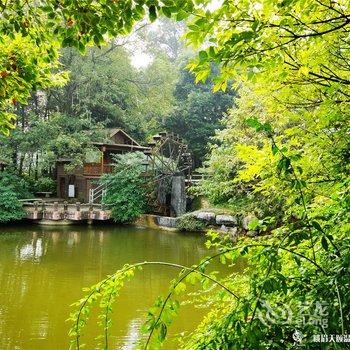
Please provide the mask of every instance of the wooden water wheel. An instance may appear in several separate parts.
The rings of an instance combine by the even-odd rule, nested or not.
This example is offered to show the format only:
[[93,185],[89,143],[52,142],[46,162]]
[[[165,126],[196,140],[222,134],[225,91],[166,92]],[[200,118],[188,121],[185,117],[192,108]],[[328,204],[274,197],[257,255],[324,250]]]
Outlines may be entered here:
[[150,193],[149,200],[149,204],[154,212],[163,215],[169,215],[169,195],[173,176],[178,175],[183,175],[187,178],[191,178],[192,168],[192,156],[188,149],[188,145],[177,135],[172,133],[161,132],[153,137],[149,145],[150,150],[144,153],[148,156],[148,173],[152,174],[153,180],[153,189]]

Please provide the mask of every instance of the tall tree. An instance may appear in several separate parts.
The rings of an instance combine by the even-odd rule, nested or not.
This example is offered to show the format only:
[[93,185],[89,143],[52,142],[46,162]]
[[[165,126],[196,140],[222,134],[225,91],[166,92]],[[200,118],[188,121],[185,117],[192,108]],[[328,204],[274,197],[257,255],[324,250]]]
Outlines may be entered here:
[[120,127],[124,128],[128,131],[137,132],[137,127],[139,130],[138,134],[142,135],[142,125],[138,111],[140,104],[141,96],[137,82],[142,79],[138,78],[138,73],[131,64],[128,53],[123,47],[112,44],[101,49],[95,48],[88,49],[87,54],[83,56],[73,49],[65,49],[60,60],[63,68],[70,72],[70,81],[62,88],[49,90],[47,94],[48,98],[48,109],[52,111],[57,110],[68,115],[74,117],[84,114],[89,114],[94,122],[102,122],[107,127]]
[[134,24],[146,16],[153,22],[161,12],[170,17],[172,13],[181,12],[181,20],[189,16],[194,8],[192,1],[177,2],[172,0],[164,2],[156,0],[150,3],[143,0],[111,2],[74,2],[67,0],[57,2],[50,0],[36,2],[20,0],[15,2],[0,2],[1,19],[0,26],[1,40],[0,53],[1,90],[0,97],[0,128],[1,133],[7,133],[13,124],[14,116],[11,109],[15,101],[26,103],[33,89],[39,89],[57,83],[58,76],[51,74],[58,63],[58,49],[62,46],[71,46],[76,48],[81,52],[85,52],[86,48],[92,44],[99,46],[118,35],[124,35],[130,32]]
[[221,120],[228,108],[232,107],[235,94],[233,90],[226,92],[220,92],[212,94],[213,84],[210,80],[206,83],[196,84],[193,75],[184,69],[181,73],[181,77],[176,86],[175,93],[175,106],[172,112],[165,120],[165,126],[167,130],[178,134],[187,141],[195,157],[196,165],[200,165],[208,151],[208,143],[215,134],[215,131],[222,128]]
[[166,56],[170,62],[177,64],[179,60],[183,55],[186,50],[185,46],[185,42],[181,39],[185,32],[186,28],[184,21],[179,22],[175,22],[172,20],[167,18],[161,17],[151,26],[146,26],[143,30],[138,32],[139,39],[143,45],[143,49],[155,56]]

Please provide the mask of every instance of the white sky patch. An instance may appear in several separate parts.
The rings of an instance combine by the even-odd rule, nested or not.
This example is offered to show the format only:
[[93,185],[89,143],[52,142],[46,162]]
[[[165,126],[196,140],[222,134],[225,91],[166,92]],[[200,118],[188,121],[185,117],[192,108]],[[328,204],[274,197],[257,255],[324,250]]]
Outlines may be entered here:
[[143,20],[140,24],[139,28],[134,29],[134,32],[129,35],[129,39],[125,46],[131,54],[131,63],[135,68],[139,69],[143,69],[147,67],[151,64],[153,60],[153,56],[149,53],[147,51],[143,44],[142,39],[139,38],[135,32],[146,25],[146,30],[151,31],[157,31],[160,22],[156,21],[150,24],[147,20]]
[[152,63],[153,59],[153,57],[149,54],[140,50],[135,50],[137,51],[134,51],[131,57],[131,62],[134,67],[138,69],[146,68],[148,66]]
[[259,10],[263,9],[263,5],[259,2],[257,2],[256,4],[255,2],[254,9],[259,11]]
[[221,7],[224,1],[225,0],[212,0],[206,7],[206,9],[210,11],[210,12],[214,12],[216,10]]

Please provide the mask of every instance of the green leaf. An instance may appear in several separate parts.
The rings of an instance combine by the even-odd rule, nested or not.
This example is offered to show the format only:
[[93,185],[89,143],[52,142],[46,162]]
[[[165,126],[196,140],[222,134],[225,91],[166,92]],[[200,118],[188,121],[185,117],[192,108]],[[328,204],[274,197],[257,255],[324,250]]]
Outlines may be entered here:
[[325,236],[322,236],[321,240],[321,244],[323,248],[327,251],[328,251],[329,247],[328,242]]
[[169,18],[171,18],[172,14],[171,10],[167,7],[162,7],[162,11],[165,16]]
[[209,49],[209,57],[214,58],[215,58],[216,55],[214,46],[210,46]]
[[275,155],[279,152],[279,148],[275,145],[272,145],[272,154]]
[[201,63],[202,63],[207,60],[208,56],[206,51],[202,50],[199,52],[199,59]]
[[320,232],[323,232],[323,230],[320,224],[316,221],[312,221],[311,223],[314,228]]
[[177,13],[176,18],[176,20],[179,21],[181,21],[188,17],[188,13],[186,11],[182,10],[181,10]]
[[248,248],[250,247],[246,246],[244,247],[240,250],[240,254],[242,255],[246,255],[248,252]]
[[180,294],[186,291],[186,284],[182,282],[181,282],[179,283],[178,283],[174,289],[175,293],[176,294]]
[[254,118],[248,118],[244,120],[246,121],[244,121],[246,125],[254,128],[257,129],[261,128],[262,125],[256,117],[252,117]]
[[166,338],[167,332],[167,327],[165,323],[161,323],[159,335],[159,339],[162,343]]
[[157,18],[157,10],[155,5],[151,5],[149,8],[149,17],[151,22],[154,22]]

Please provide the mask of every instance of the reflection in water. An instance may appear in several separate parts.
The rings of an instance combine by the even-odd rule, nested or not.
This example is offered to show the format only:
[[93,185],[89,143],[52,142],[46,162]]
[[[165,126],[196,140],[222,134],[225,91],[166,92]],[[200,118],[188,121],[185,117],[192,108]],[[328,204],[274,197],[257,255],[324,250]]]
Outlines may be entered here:
[[68,235],[67,245],[71,246],[78,244],[80,241],[80,233],[78,232],[70,232]]
[[31,330],[31,336],[35,338],[38,337],[36,338],[46,339],[48,335],[49,322],[50,322],[48,313],[46,312],[42,312],[38,318],[34,320]]
[[140,339],[140,333],[139,333],[142,323],[142,319],[133,319],[128,326],[128,329],[127,334],[125,338],[125,342],[122,347],[122,350],[132,350],[136,344],[137,344]]
[[31,243],[30,244],[26,244],[19,249],[18,259],[21,260],[31,260],[35,261],[40,260],[41,256],[43,255],[42,240],[41,238],[35,239],[33,234],[33,239]]
[[[70,325],[65,321],[72,310],[69,305],[82,297],[82,288],[96,283],[107,275],[114,272],[125,264],[142,261],[167,261],[190,266],[209,254],[204,245],[204,238],[198,235],[180,234],[124,227],[105,226],[89,227],[41,227],[35,226],[25,228],[21,227],[8,229],[0,234],[0,350],[58,350],[69,349],[68,330]],[[140,271],[132,281],[125,285],[118,299],[113,316],[111,348],[126,350],[132,349],[139,336],[139,332],[145,310],[152,305],[157,295],[166,293],[169,282],[178,272],[166,267],[154,266]],[[205,311],[196,309],[191,305],[186,305],[181,312],[181,317],[173,324],[173,334],[193,329]],[[94,338],[101,332],[93,320],[85,332],[84,341],[89,344],[85,349],[95,349],[96,342]],[[167,350],[177,349],[172,343],[166,346]],[[223,270],[223,266],[214,266],[215,270]]]

